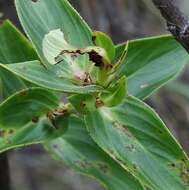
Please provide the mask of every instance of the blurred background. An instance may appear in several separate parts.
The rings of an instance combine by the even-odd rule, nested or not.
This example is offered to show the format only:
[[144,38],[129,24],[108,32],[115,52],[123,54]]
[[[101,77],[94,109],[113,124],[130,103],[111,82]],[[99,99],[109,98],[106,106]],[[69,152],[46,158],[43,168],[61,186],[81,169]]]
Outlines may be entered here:
[[[155,8],[150,0],[69,0],[91,26],[93,30],[100,30],[109,34],[113,39],[116,44],[131,39],[162,34],[167,33],[165,24],[159,13]],[[15,190],[54,190],[56,186],[56,190],[103,190],[103,188],[91,179],[80,175],[68,168],[52,160],[39,145],[19,150],[9,152],[9,160],[11,173],[12,189]],[[152,96],[147,102],[149,104],[156,109],[167,125],[182,145],[187,153],[189,154],[189,77],[189,66],[186,67],[182,74],[178,77],[177,82],[172,85],[171,83]],[[0,20],[9,18],[18,28],[22,30],[17,18],[14,5],[12,0],[0,0]],[[189,15],[189,4],[188,0],[178,0],[179,5],[184,12]]]

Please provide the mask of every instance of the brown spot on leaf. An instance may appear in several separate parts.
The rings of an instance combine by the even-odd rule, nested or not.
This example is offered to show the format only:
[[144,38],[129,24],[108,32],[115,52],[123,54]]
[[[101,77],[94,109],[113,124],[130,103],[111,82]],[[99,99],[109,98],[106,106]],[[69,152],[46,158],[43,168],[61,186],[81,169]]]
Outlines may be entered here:
[[96,46],[96,35],[93,35],[92,37],[92,41],[95,46]]
[[109,169],[108,165],[107,165],[103,163],[98,163],[98,166],[100,170],[104,173],[107,173]]
[[58,109],[51,110],[47,112],[46,116],[49,120],[52,125],[55,129],[59,129],[59,127],[56,122],[56,119],[58,116],[63,117],[68,115],[69,113],[68,109],[64,108],[56,108]]
[[28,93],[28,91],[26,90],[24,90],[20,92],[20,96],[26,96]]
[[4,130],[0,130],[0,137],[4,137],[6,133],[6,131]]
[[52,111],[49,111],[46,115],[52,125],[55,129],[58,129],[59,128],[56,123],[55,118],[55,117]]
[[178,163],[178,167],[181,172],[180,171],[180,176],[183,182],[188,186],[189,186],[189,169],[187,165],[186,163],[185,165],[185,161],[183,164],[183,162],[179,164]]
[[153,190],[149,187],[145,186],[145,190]]
[[104,106],[104,102],[98,98],[96,98],[96,100],[95,104],[96,108],[99,108]]
[[133,164],[133,169],[136,170],[138,169],[136,168],[138,168],[136,164]]
[[110,154],[114,155],[114,151],[112,150],[108,151],[110,152]]
[[57,115],[55,114],[63,116],[67,114],[68,112],[68,110],[63,108],[57,108],[59,109],[55,109],[54,114]]
[[58,145],[56,144],[54,144],[53,147],[54,149],[58,149]]
[[189,186],[189,170],[184,170],[182,171],[180,176],[184,183],[188,186]]
[[81,168],[86,169],[90,167],[91,167],[91,163],[86,160],[80,160],[76,161],[76,165],[77,163]]
[[99,54],[99,53],[94,50],[79,49],[73,50],[69,50],[65,49],[67,50],[62,50],[59,55],[55,57],[55,61],[58,63],[62,62],[60,61],[62,60],[59,60],[60,55],[69,54],[71,54],[71,56],[77,56],[77,54],[84,55],[84,54],[88,54],[89,56],[89,60],[95,63],[95,66],[99,67],[103,67],[104,65],[103,61],[103,57],[100,55]]
[[125,147],[130,151],[132,152],[136,150],[136,147],[132,144],[128,145]]
[[91,78],[89,73],[85,72],[85,78],[83,82],[84,82],[84,86],[92,84],[92,78]]
[[83,108],[86,106],[86,103],[83,101],[80,102],[80,107]]
[[11,128],[9,131],[8,129],[8,134],[13,134],[14,132],[13,128],[12,130]]
[[171,164],[172,167],[176,167],[176,164],[174,163]]
[[186,162],[188,160],[185,158],[180,159],[183,161],[181,162]]
[[114,127],[119,129],[120,130],[129,137],[132,137],[132,135],[126,126],[123,125],[116,121],[114,121],[113,124]]
[[36,117],[36,116],[32,118],[32,122],[34,123],[38,123],[39,119],[39,117]]
[[93,50],[88,53],[89,55],[90,62],[91,61],[95,63],[95,66],[99,67],[103,67],[104,65],[103,61],[103,57],[96,52],[96,51]]
[[113,67],[113,65],[111,64],[106,64],[105,69],[106,70],[111,70]]

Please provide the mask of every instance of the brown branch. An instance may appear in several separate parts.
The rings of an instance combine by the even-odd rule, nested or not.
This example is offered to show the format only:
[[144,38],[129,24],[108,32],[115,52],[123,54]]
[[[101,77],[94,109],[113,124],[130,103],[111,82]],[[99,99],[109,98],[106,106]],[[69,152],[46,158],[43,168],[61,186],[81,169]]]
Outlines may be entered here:
[[7,153],[4,153],[0,155],[0,189],[5,190],[9,190],[11,189],[10,184],[10,177],[9,168],[8,157]]
[[176,0],[152,0],[155,5],[160,11],[167,23],[168,29],[177,40],[177,41],[181,43],[185,49],[189,52],[189,18],[185,15],[181,11],[178,7],[175,1]]

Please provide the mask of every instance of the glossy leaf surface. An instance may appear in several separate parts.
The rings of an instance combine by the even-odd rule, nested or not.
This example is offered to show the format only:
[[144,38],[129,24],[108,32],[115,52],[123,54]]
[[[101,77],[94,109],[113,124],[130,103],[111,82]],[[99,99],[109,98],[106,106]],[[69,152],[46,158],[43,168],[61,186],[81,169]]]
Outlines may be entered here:
[[118,83],[116,83],[112,86],[111,86],[107,89],[107,93],[102,93],[101,97],[100,98],[106,106],[111,107],[115,106],[121,103],[127,94],[126,77],[122,77],[121,79],[116,82]]
[[[128,53],[126,57],[124,62],[120,68],[119,72],[119,76],[126,75],[128,79],[128,90],[130,94],[137,97],[141,99],[148,97],[151,93],[159,88],[166,83],[171,79],[177,76],[177,75],[183,68],[189,59],[188,53],[185,50],[173,37],[169,36],[159,36],[161,37],[156,37],[137,40],[130,41],[129,44]],[[118,56],[123,51],[124,43],[123,45],[117,46],[116,53]]]
[[41,116],[51,110],[58,107],[59,103],[59,101],[57,97],[51,92],[50,91],[39,88],[33,88],[29,89],[26,89],[19,92],[11,96],[3,102],[0,105],[0,128],[20,128],[27,124],[28,123],[33,120],[38,120],[40,116]]
[[92,41],[91,32],[88,26],[74,9],[72,8],[67,0],[53,0],[53,4],[51,0],[30,1],[26,0],[16,0],[16,5],[17,11],[23,27],[36,48],[41,58],[46,62],[46,59],[43,54],[42,46],[42,42],[46,34],[53,30],[57,29],[61,29],[63,31],[66,41],[70,44],[75,47],[80,47],[80,48],[92,45]]
[[[0,29],[0,63],[5,64],[9,64],[18,62],[27,61],[38,59],[37,55],[28,40],[12,25],[10,21],[5,21],[1,24]],[[8,71],[2,68],[0,68],[0,76],[2,84],[2,90],[1,88],[2,98],[6,98],[6,97],[23,88],[26,87],[24,83],[17,77]]]
[[57,65],[49,66],[49,68],[48,69],[42,65],[39,61],[30,61],[32,62],[27,62],[19,63],[15,64],[5,65],[0,64],[0,67],[2,67],[24,79],[39,86],[52,90],[56,91],[72,93],[77,93],[81,94],[93,92],[98,92],[98,91],[103,88],[94,85],[82,86],[75,84],[74,84],[69,80],[64,78],[61,74],[61,65]]
[[58,129],[54,128],[52,124],[49,122],[47,118],[42,118],[35,122],[31,122],[21,128],[16,130],[8,129],[1,129],[0,132],[0,152],[3,152],[12,149],[28,146],[34,144],[39,144],[47,142],[57,138],[64,134],[67,129],[68,125],[66,123],[67,119],[66,117],[56,118],[56,122],[59,127]]
[[63,136],[45,144],[47,149],[52,155],[55,159],[62,162],[62,161],[72,168],[81,173],[97,179],[99,181],[110,190],[121,190],[125,189],[132,190],[143,190],[143,188],[137,180],[130,174],[121,167],[95,144],[91,138],[88,134],[85,128],[83,121],[77,117],[71,116],[68,121],[69,125],[68,129]]
[[95,45],[101,47],[105,49],[108,57],[111,62],[114,60],[115,54],[115,47],[113,43],[111,38],[109,36],[102,32],[96,31],[92,33],[94,46]]
[[91,113],[86,116],[86,123],[91,136],[96,143],[113,158],[119,162],[124,168],[128,170],[141,181],[141,182],[147,189],[160,190],[172,189],[177,190],[184,190],[188,189],[189,180],[188,173],[189,162],[184,152],[171,135],[161,120],[153,110],[143,103],[135,98],[131,97],[128,97],[123,104],[113,108],[109,108],[103,107],[95,112]]
[[49,140],[53,137],[55,137],[56,131],[50,124],[49,122],[43,119],[37,123],[30,123],[20,129],[13,131],[15,130],[0,130],[0,152],[3,152],[8,150],[30,145],[35,144],[41,143],[47,140]]

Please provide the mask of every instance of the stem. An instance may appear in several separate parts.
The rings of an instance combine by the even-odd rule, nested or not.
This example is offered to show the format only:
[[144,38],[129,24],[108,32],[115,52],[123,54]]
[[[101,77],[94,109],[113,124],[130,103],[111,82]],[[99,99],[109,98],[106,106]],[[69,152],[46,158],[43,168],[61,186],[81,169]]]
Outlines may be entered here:
[[11,189],[10,184],[10,179],[9,168],[8,157],[7,153],[4,153],[0,155],[0,189],[5,190],[9,190]]
[[189,19],[177,6],[177,2],[176,4],[175,0],[152,0],[154,4],[160,11],[167,23],[168,29],[182,46],[189,52]]

